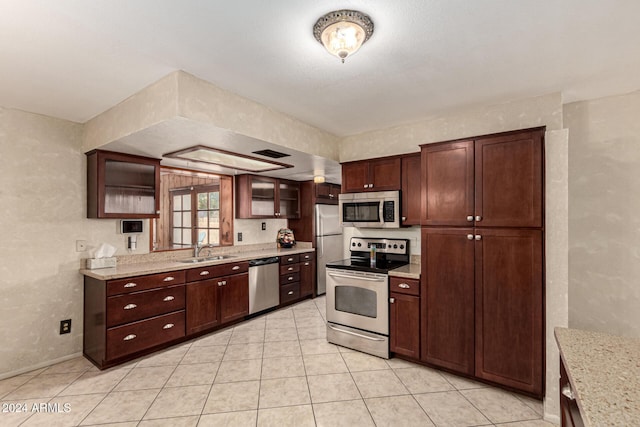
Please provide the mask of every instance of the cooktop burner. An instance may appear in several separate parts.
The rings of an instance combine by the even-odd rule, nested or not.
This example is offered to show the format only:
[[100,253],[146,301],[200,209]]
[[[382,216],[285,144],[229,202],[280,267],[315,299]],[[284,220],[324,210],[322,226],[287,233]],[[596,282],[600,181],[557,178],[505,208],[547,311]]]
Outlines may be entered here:
[[[367,238],[352,237],[350,242],[351,258],[327,263],[327,268],[332,268],[370,272],[386,274],[391,270],[409,264],[409,240],[405,239],[389,239]],[[375,263],[371,262],[371,247],[375,247]]]

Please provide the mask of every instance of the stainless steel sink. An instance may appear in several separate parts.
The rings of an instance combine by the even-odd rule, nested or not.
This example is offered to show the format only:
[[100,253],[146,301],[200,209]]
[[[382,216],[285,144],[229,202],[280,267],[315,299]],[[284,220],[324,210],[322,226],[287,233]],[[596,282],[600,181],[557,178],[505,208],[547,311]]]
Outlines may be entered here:
[[235,258],[235,256],[229,255],[216,255],[218,256],[197,257],[189,258],[181,260],[179,260],[179,262],[186,263],[198,263],[211,261],[222,260],[231,258]]

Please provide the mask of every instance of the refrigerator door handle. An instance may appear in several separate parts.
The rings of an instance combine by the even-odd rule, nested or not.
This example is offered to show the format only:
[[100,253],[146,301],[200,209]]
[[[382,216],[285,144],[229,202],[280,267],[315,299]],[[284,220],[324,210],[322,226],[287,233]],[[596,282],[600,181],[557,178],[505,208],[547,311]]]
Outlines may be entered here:
[[319,257],[322,258],[324,254],[324,236],[320,236],[322,237],[319,237],[320,249],[319,247],[320,251]]

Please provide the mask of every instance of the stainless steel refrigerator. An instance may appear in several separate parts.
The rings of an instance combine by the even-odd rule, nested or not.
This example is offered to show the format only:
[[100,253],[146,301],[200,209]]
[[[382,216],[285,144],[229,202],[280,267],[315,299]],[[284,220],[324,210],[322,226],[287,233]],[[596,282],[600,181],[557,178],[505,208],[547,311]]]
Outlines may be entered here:
[[317,294],[321,295],[326,293],[326,263],[343,259],[343,243],[342,228],[339,222],[339,209],[338,205],[329,205],[315,204],[315,225],[317,268]]

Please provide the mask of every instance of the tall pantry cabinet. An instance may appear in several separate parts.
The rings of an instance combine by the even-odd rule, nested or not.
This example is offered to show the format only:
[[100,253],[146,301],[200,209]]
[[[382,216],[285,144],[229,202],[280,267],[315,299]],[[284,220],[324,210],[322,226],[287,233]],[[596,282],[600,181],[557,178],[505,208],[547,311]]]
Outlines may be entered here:
[[543,261],[544,127],[469,139],[421,146],[422,176],[422,264],[423,290],[421,294],[422,344],[421,359],[428,363],[482,379],[491,381],[538,396],[543,396],[544,290]]

